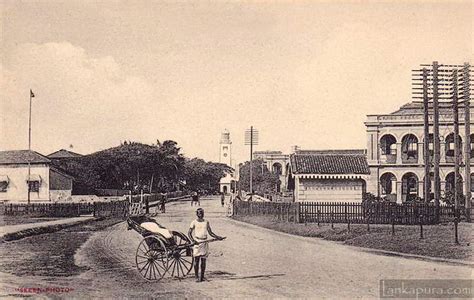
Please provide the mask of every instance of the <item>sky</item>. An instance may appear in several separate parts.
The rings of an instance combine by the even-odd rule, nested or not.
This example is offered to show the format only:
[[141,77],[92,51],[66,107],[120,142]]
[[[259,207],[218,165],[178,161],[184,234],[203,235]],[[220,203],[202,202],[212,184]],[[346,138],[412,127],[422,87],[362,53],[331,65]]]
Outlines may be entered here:
[[254,150],[280,150],[287,153],[294,144],[304,149],[362,149],[366,147],[365,119],[368,114],[390,113],[411,100],[411,70],[435,60],[448,64],[473,63],[473,27],[474,7],[470,1],[187,1],[0,1],[1,12],[0,111],[0,150],[28,149],[29,89],[35,93],[32,103],[32,149],[46,155],[62,148],[85,154],[116,146],[126,140],[151,144],[168,139],[176,140],[186,156],[218,161],[220,133],[226,128],[231,132],[233,159],[239,162],[249,158],[249,149],[244,144],[244,131],[252,125],[259,130],[260,141]]

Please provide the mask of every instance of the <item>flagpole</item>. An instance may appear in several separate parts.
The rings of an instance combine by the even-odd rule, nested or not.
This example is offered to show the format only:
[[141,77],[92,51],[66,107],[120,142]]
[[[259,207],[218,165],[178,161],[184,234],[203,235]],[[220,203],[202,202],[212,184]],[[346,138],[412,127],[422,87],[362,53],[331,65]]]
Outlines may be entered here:
[[29,107],[29,125],[28,144],[28,176],[27,180],[28,192],[27,200],[28,206],[30,203],[30,177],[31,173],[30,166],[30,162],[31,142],[31,125],[32,105],[32,98],[33,94],[31,89],[30,88]]

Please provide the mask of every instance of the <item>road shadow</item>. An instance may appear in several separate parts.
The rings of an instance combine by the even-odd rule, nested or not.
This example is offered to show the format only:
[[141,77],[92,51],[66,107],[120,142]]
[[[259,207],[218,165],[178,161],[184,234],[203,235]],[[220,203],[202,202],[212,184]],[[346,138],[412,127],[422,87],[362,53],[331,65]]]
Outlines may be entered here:
[[254,275],[240,276],[235,273],[231,273],[223,271],[212,271],[208,273],[207,280],[212,281],[213,279],[224,280],[239,280],[252,279],[267,280],[276,277],[285,276],[286,274],[279,273],[275,274],[262,274]]

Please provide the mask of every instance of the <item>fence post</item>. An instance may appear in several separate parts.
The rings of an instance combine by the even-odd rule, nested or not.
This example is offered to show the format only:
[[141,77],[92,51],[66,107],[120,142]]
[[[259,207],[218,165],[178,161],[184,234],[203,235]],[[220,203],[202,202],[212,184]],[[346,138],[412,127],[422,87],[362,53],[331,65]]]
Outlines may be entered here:
[[296,223],[300,223],[300,212],[301,212],[300,208],[300,204],[298,201],[296,204],[295,217],[295,221]]
[[423,215],[421,215],[419,216],[420,232],[420,239],[423,239],[424,238],[423,233]]
[[333,213],[332,211],[330,215],[331,221],[331,228],[334,229],[334,222]]
[[320,226],[320,211],[318,208],[317,215],[317,225]]
[[344,206],[344,211],[346,223],[348,221],[347,210],[347,203],[345,203]]
[[391,216],[391,220],[392,236],[396,235],[395,234],[395,220],[394,213],[392,213]]
[[458,210],[455,210],[454,227],[455,225],[455,242],[458,246],[459,245],[458,234],[458,225],[459,219]]
[[348,231],[350,234],[351,229],[350,228],[350,219],[347,220]]
[[367,231],[370,232],[370,214],[367,214],[366,220],[367,224]]

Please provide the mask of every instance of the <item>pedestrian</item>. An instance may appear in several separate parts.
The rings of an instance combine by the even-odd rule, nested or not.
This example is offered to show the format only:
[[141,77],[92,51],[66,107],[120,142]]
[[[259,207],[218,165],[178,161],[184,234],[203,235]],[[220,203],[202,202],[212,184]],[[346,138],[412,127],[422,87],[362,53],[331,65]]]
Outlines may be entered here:
[[162,213],[165,213],[165,206],[166,200],[166,196],[163,196],[160,201],[160,209]]
[[223,191],[221,194],[221,206],[224,207],[225,198],[225,194]]
[[219,236],[212,232],[209,222],[204,217],[204,211],[201,207],[196,210],[197,219],[192,221],[188,232],[188,236],[195,245],[193,247],[193,253],[194,267],[196,282],[200,282],[205,280],[204,276],[206,267],[206,261],[209,253],[208,238],[208,233],[213,239],[221,240],[226,238]]
[[192,207],[195,202],[197,203],[198,201],[198,196],[197,192],[194,192],[192,195],[191,201],[191,205]]

